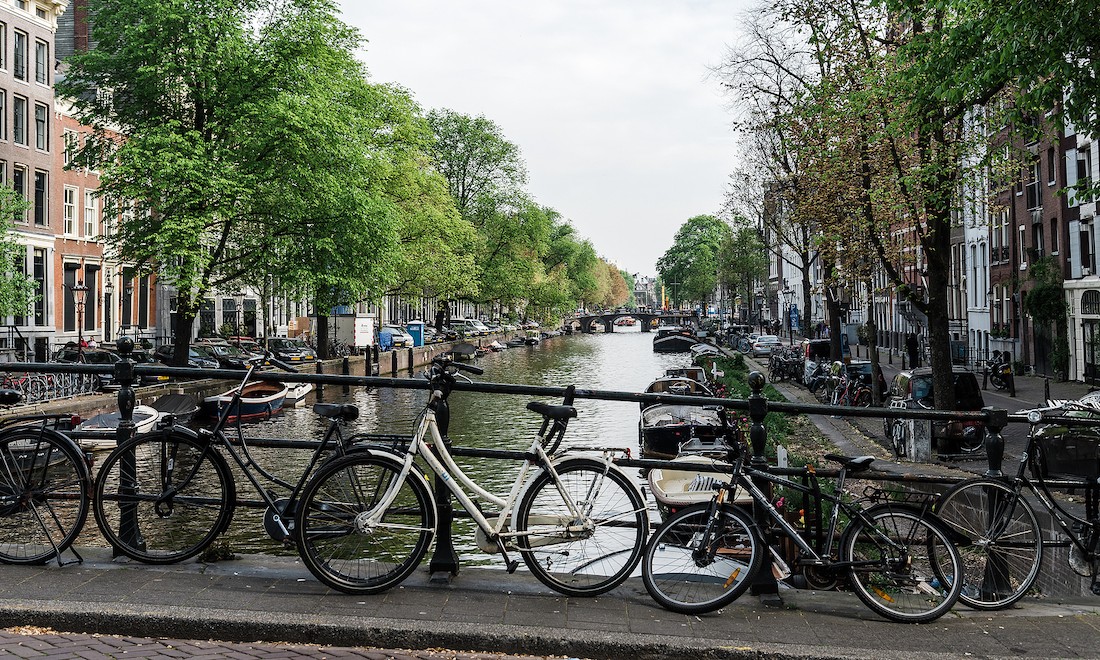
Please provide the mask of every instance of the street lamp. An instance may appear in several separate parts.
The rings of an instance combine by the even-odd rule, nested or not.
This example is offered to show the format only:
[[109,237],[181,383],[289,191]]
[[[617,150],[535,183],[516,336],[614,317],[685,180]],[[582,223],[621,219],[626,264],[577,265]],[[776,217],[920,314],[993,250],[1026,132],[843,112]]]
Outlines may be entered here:
[[103,286],[104,290],[104,303],[103,307],[104,313],[104,326],[103,330],[104,334],[103,338],[105,342],[111,339],[112,312],[111,311],[112,306],[113,282],[113,278],[109,270]]
[[77,313],[78,345],[78,360],[83,362],[83,352],[84,342],[82,333],[83,327],[83,318],[86,301],[86,295],[89,289],[81,280],[74,285],[69,286],[72,294]]
[[784,303],[784,315],[785,317],[784,324],[787,328],[788,340],[789,340],[788,345],[793,345],[793,332],[791,324],[791,315],[790,311],[792,297],[794,293],[792,289],[786,287],[782,292]]
[[232,294],[235,304],[235,336],[237,337],[237,341],[240,341],[241,333],[241,315],[244,297],[245,296],[244,292],[238,290]]

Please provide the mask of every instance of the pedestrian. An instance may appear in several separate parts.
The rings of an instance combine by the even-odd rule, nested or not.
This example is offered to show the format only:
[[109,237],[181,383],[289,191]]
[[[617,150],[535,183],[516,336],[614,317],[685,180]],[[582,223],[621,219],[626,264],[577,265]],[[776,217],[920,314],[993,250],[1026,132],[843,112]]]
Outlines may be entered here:
[[916,333],[911,332],[907,335],[905,343],[909,361],[909,368],[916,368],[920,366],[919,355],[919,342]]
[[98,347],[98,343],[94,337],[90,338],[87,343],[87,347],[91,349],[94,349]]

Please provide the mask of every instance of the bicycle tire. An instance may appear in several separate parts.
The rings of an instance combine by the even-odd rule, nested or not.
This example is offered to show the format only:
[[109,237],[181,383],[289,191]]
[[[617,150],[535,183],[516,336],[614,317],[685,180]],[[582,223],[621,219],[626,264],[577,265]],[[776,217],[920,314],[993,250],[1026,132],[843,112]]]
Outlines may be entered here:
[[960,600],[969,607],[981,610],[997,610],[1007,608],[1024,596],[1037,579],[1041,567],[1043,552],[1041,529],[1032,507],[1010,486],[1000,481],[989,479],[975,479],[959,483],[941,495],[936,506],[936,513],[948,527],[964,538],[957,544],[964,559],[964,587]]
[[714,552],[714,557],[697,561],[695,557],[710,517],[710,503],[702,503],[684,508],[671,516],[655,531],[646,547],[642,562],[642,577],[644,586],[652,598],[664,608],[683,614],[700,614],[714,611],[735,600],[747,590],[764,562],[765,550],[751,518],[742,511],[728,504],[722,506],[713,524],[721,524],[722,528],[713,536],[720,545]]
[[852,590],[868,608],[890,620],[907,623],[925,623],[935,620],[951,609],[962,591],[962,559],[952,540],[953,536],[946,526],[933,517],[895,505],[886,504],[868,508],[863,512],[864,518],[855,518],[841,538],[840,557],[842,562],[853,562],[848,574]]
[[580,533],[568,530],[577,523],[557,484],[547,470],[536,476],[521,498],[516,511],[515,528],[522,558],[535,577],[546,586],[565,595],[583,597],[599,595],[613,589],[629,577],[641,560],[649,529],[647,508],[644,499],[629,477],[620,470],[597,460],[571,459],[555,465],[561,487],[576,505],[585,507],[583,525],[592,524],[592,528]]
[[0,434],[0,561],[11,564],[45,564],[68,549],[82,530],[90,505],[88,468],[78,447],[67,437],[48,429],[33,427],[15,427]]
[[[202,552],[228,527],[233,515],[236,498],[233,476],[224,458],[209,444],[181,431],[162,431],[135,436],[112,450],[103,463],[96,478],[94,511],[97,523],[105,539],[118,551],[138,561],[151,564],[167,564],[186,560]],[[125,476],[132,471],[133,492],[124,491]],[[163,493],[173,491],[172,497],[163,498]]]
[[390,485],[400,474],[401,464],[383,457],[361,454],[354,454],[332,461],[318,471],[306,485],[296,510],[295,533],[299,553],[305,565],[318,580],[332,588],[349,594],[376,594],[395,586],[408,577],[422,561],[434,538],[436,523],[434,500],[425,481],[415,470],[411,471],[379,522],[366,528],[363,514],[374,510]]

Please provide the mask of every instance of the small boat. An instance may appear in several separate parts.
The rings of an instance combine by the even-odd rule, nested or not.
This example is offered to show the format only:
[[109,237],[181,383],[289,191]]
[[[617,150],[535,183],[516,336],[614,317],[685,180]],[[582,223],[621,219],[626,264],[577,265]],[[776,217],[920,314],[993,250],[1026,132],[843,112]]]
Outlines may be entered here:
[[536,329],[526,330],[525,343],[528,345],[535,345],[539,344],[542,338],[540,332]]
[[296,407],[304,404],[306,396],[315,389],[313,383],[287,383],[287,393],[283,403],[284,407]]
[[671,459],[679,455],[682,444],[692,442],[715,447],[724,446],[729,435],[736,432],[735,428],[729,425],[724,409],[719,406],[704,406],[680,404],[656,404],[646,408],[640,413],[639,432],[643,457]]
[[192,395],[180,393],[171,393],[161,396],[149,405],[161,413],[162,418],[171,415],[175,424],[186,424],[199,410],[198,402]]
[[490,351],[497,352],[507,349],[507,346],[496,339],[486,346]]
[[700,383],[706,386],[708,381],[705,369],[701,366],[689,366],[687,367],[680,367],[668,368],[665,373],[666,377],[687,378]]
[[[706,384],[702,381],[682,376],[664,376],[653,381],[646,387],[645,394],[670,394],[684,396],[713,396],[713,393]],[[644,402],[640,405],[643,410],[648,407],[656,404]]]
[[478,347],[475,346],[467,342],[461,342],[452,346],[450,352],[453,360],[459,360],[470,361],[478,353]]
[[[88,451],[98,451],[116,448],[116,438],[114,433],[118,428],[121,417],[120,411],[115,411],[102,413],[82,422],[73,429],[77,433],[103,433],[98,437],[81,437],[76,439],[81,448]],[[151,406],[137,405],[133,409],[132,418],[136,428],[136,433],[144,433],[154,430],[158,421],[162,416],[160,412]]]
[[627,316],[618,318],[614,321],[614,325],[619,326],[632,326],[636,325],[637,321],[631,316]]
[[[689,452],[677,456],[671,461],[690,465],[684,469],[668,468],[654,468],[648,472],[647,479],[659,511],[665,518],[680,509],[695,504],[709,502],[714,495],[717,483],[730,481],[729,469],[721,470],[717,466],[726,466],[721,459]],[[732,502],[737,503],[748,503],[753,500],[741,487],[735,491]],[[699,469],[696,465],[710,465],[717,467],[713,470]]]
[[[283,406],[287,393],[287,387],[284,383],[261,381],[257,381],[246,384],[239,405],[229,411],[228,421],[233,422],[267,418],[279,411]],[[204,398],[202,408],[205,416],[215,418],[221,415],[225,407],[230,404],[237,387],[221,394]]]
[[688,327],[666,325],[658,327],[657,334],[653,340],[653,351],[658,352],[687,352],[698,342],[692,329]]
[[517,336],[511,339],[506,342],[507,347],[512,348],[528,345],[527,344],[526,338]]

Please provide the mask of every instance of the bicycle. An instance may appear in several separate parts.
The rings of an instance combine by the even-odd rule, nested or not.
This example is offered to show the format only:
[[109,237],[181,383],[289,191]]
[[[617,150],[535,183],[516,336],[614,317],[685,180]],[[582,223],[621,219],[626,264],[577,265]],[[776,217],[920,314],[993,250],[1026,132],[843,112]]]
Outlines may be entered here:
[[[90,478],[88,460],[74,440],[55,428],[68,419],[69,415],[39,415],[11,418],[0,421],[0,562],[16,564],[44,564],[56,558],[59,566],[65,565],[60,556],[72,545],[82,528],[89,508]],[[9,406],[18,404],[24,396],[17,390],[0,390],[0,405]]]
[[[239,387],[221,411],[213,428],[196,431],[167,422],[160,429],[133,437],[117,446],[104,460],[95,481],[94,515],[104,538],[118,551],[138,561],[154,564],[176,563],[202,553],[230,526],[236,503],[236,484],[225,454],[234,461],[266,505],[264,530],[275,540],[291,546],[295,540],[293,525],[294,509],[305,486],[326,452],[335,452],[328,460],[347,454],[362,436],[344,436],[340,425],[358,418],[358,408],[349,404],[314,404],[313,411],[330,423],[296,483],[279,478],[254,460],[239,429],[233,442],[224,431],[230,419],[235,419],[243,390],[255,372],[265,361],[289,372],[296,370],[267,354],[250,358]],[[290,494],[282,498],[263,486],[265,481]]]
[[[745,465],[743,447],[733,450],[730,482],[718,482],[712,501],[685,507],[669,518],[653,533],[642,560],[642,578],[647,591],[664,608],[691,615],[712,612],[732,602],[750,587],[769,554],[779,575],[800,568],[808,583],[816,588],[831,588],[845,575],[859,599],[873,611],[892,621],[915,623],[933,621],[954,605],[962,588],[962,561],[947,527],[936,518],[928,501],[907,501],[920,494],[894,494],[871,488],[861,498],[849,503],[842,495],[847,474],[867,470],[874,459],[870,456],[852,457],[829,454],[824,458],[840,464],[834,495],[821,491],[813,466],[807,466],[809,486]],[[810,496],[817,505],[827,503],[832,506],[825,535],[818,530],[799,531],[753,480],[763,480]],[[766,530],[748,513],[731,503],[733,492],[748,493],[761,518],[771,522]],[[799,550],[791,567],[771,544],[776,535],[788,538]],[[838,539],[838,520],[842,512],[848,521]]]
[[[476,541],[483,552],[500,553],[510,574],[519,566],[509,553],[516,551],[536,578],[549,588],[569,596],[594,596],[608,591],[627,579],[640,560],[649,526],[645,500],[632,479],[612,462],[615,450],[601,449],[599,456],[580,454],[561,446],[569,418],[576,417],[571,386],[561,406],[531,401],[526,408],[544,417],[542,426],[526,451],[524,461],[506,497],[487,492],[457,466],[439,429],[449,416],[448,398],[460,371],[481,375],[481,368],[439,357],[433,359],[429,370],[430,396],[411,437],[399,445],[373,446],[324,466],[303,492],[295,523],[304,563],[320,581],[340,591],[357,594],[378,594],[400,583],[420,564],[436,533],[436,501],[417,460],[424,462],[477,524]],[[483,511],[479,501],[498,508],[497,513]]]
[[[1044,449],[1037,433],[1038,426],[1045,420],[1052,421],[1046,414],[1057,409],[1066,411],[1085,410],[1094,414],[1096,410],[1068,402],[1057,408],[1034,409],[1026,412],[1030,428],[1026,445],[1014,476],[999,478],[980,477],[960,482],[943,493],[937,505],[939,516],[958,533],[965,566],[964,581],[966,585],[960,598],[964,604],[979,610],[997,610],[1007,608],[1022,598],[1037,580],[1045,547],[1069,547],[1068,563],[1072,570],[1083,577],[1092,577],[1092,592],[1100,596],[1100,516],[1097,512],[1097,483],[1085,483],[1087,506],[1085,518],[1075,515],[1059,504],[1047,486],[1041,469],[1034,470],[1035,480],[1027,476],[1028,468],[1043,464]],[[1044,539],[1037,517],[1035,501],[1048,513],[1064,538]]]

